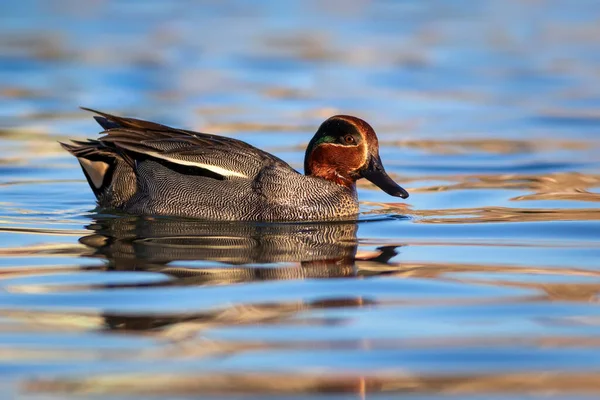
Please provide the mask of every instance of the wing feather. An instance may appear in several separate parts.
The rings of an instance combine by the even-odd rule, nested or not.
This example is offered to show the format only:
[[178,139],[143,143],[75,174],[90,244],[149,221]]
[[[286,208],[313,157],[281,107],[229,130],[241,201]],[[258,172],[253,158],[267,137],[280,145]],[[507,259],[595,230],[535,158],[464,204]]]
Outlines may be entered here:
[[119,117],[87,108],[82,108],[102,116],[95,119],[105,128],[104,135],[97,140],[104,145],[115,148],[126,155],[133,161],[143,158],[152,158],[183,166],[207,170],[214,174],[220,175],[224,179],[246,178],[253,179],[265,165],[276,164],[281,167],[293,170],[289,165],[277,157],[239,140],[231,138],[209,134],[178,129],[147,121],[130,118]]

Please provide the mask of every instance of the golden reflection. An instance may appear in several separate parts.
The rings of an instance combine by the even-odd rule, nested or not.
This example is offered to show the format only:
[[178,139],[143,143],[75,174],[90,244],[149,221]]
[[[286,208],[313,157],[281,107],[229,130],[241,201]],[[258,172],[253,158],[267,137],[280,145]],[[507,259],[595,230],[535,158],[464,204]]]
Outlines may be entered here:
[[[47,243],[26,246],[14,247],[8,247],[0,248],[0,257],[25,257],[23,256],[34,257],[71,256],[78,256],[83,254],[85,247],[79,244]],[[13,271],[23,267],[23,266],[10,269],[6,269],[0,273],[1,274],[7,271]],[[70,235],[77,236],[78,232],[76,231],[71,231],[67,234]],[[15,232],[12,230],[5,230],[8,232]]]
[[184,395],[236,395],[248,394],[279,395],[322,393],[416,393],[474,394],[495,392],[499,393],[562,394],[600,394],[600,373],[583,371],[577,372],[530,371],[515,373],[485,373],[465,374],[449,373],[441,375],[417,375],[401,371],[379,371],[375,373],[353,374],[345,374],[328,371],[311,373],[268,373],[208,374],[204,372],[196,374],[139,374],[99,375],[81,378],[63,379],[34,379],[27,382],[23,388],[28,392],[60,393],[74,395],[159,395],[163,396]]
[[[532,289],[540,294],[531,298],[532,301],[558,301],[596,302],[600,293],[600,271],[572,268],[538,267],[511,265],[492,265],[445,263],[403,263],[401,264],[391,264],[387,266],[389,276],[405,278],[409,277],[456,281],[469,285],[488,285]],[[533,282],[519,281],[519,276],[535,275],[539,277],[548,276],[561,276],[591,278],[596,278],[596,282],[562,283]],[[494,273],[507,273],[516,278],[512,280],[498,279],[494,278]],[[461,275],[467,273],[487,274],[485,279],[466,278]],[[358,263],[357,269],[363,273],[374,266]]]
[[42,92],[34,90],[27,88],[15,86],[5,87],[0,89],[0,98],[5,97],[3,98],[24,99],[31,99],[38,98],[42,96]]
[[565,209],[523,208],[496,207],[474,208],[441,209],[433,210],[418,210],[410,209],[405,205],[390,204],[388,203],[368,203],[366,204],[379,206],[379,208],[367,212],[367,214],[408,214],[415,217],[414,223],[430,223],[455,224],[478,223],[515,222],[558,221],[587,221],[600,220],[600,208]]
[[316,126],[283,124],[268,124],[244,122],[217,122],[201,126],[201,130],[204,131],[218,134],[248,132],[312,132]]
[[331,61],[352,53],[345,52],[341,53],[334,50],[330,38],[323,34],[314,32],[309,34],[305,33],[300,35],[292,34],[267,36],[262,39],[264,43],[264,51],[273,55],[273,56],[294,58],[298,60]]
[[[434,192],[456,190],[483,189],[504,189],[528,191],[533,193],[518,196],[509,200],[514,201],[559,200],[590,202],[600,202],[600,193],[594,193],[589,190],[600,187],[600,175],[577,173],[573,172],[542,175],[524,175],[518,174],[461,176],[449,177],[428,177],[432,180],[456,180],[458,183],[411,188],[411,192]],[[432,209],[413,209],[409,204],[399,203],[378,203],[370,202],[365,204],[378,207],[367,212],[367,214],[406,214],[416,217],[414,223],[440,223],[449,224],[472,223],[507,222],[558,221],[571,221],[575,220],[588,221],[600,219],[600,208],[542,208],[536,207],[524,208],[495,206],[470,208]],[[424,178],[413,179],[412,181],[417,181]],[[411,181],[410,178],[402,181]]]
[[33,235],[54,236],[79,236],[86,231],[80,230],[52,229],[48,228],[18,227],[11,226],[13,227],[5,227],[7,228],[0,227],[0,232],[21,233]]
[[209,349],[194,342],[205,332],[220,327],[269,325],[302,326],[321,326],[325,327],[335,325],[342,322],[334,320],[301,315],[305,312],[318,309],[357,308],[374,305],[378,303],[358,296],[318,301],[300,301],[257,304],[239,304],[202,312],[179,314],[158,314],[142,315],[121,313],[104,315],[104,328],[112,331],[121,333],[150,335],[162,339],[167,339],[172,343],[177,342],[179,347],[162,350],[157,353],[159,357],[189,357],[214,355],[223,352],[230,353],[270,347],[268,343],[226,342],[217,342]]
[[74,332],[94,330],[102,328],[104,322],[104,318],[100,313],[94,312],[56,312],[44,311],[22,310],[0,310],[0,317],[4,320],[0,322],[0,332],[21,332],[25,331],[32,332]]
[[426,150],[431,153],[451,155],[452,154],[472,154],[474,151],[497,154],[508,154],[527,153],[544,151],[569,150],[581,150],[586,148],[586,143],[577,141],[559,140],[516,140],[489,138],[482,138],[480,139],[454,139],[450,140],[430,139],[407,140],[393,141],[382,141],[381,146],[390,146],[407,147],[422,150]]
[[[413,189],[414,192],[434,192],[454,190],[483,189],[498,189],[525,190],[534,192],[530,195],[526,195],[513,198],[512,200],[565,200],[596,201],[600,200],[597,194],[588,192],[589,189],[600,187],[600,175],[572,172],[570,173],[558,173],[542,175],[509,174],[493,175],[478,175],[443,177],[428,177],[429,180],[440,180],[444,181],[453,180],[459,181],[454,184],[429,186]],[[422,180],[422,178],[412,180]]]

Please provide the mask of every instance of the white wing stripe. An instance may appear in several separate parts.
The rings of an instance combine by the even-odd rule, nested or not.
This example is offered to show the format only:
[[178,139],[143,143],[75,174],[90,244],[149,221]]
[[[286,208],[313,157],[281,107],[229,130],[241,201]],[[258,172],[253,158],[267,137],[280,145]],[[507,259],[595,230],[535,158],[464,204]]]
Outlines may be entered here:
[[143,153],[156,158],[165,160],[176,164],[194,167],[201,168],[205,169],[220,175],[227,177],[233,177],[247,178],[247,175],[234,171],[223,168],[218,166],[207,164],[177,159],[170,158],[156,152],[144,151]]

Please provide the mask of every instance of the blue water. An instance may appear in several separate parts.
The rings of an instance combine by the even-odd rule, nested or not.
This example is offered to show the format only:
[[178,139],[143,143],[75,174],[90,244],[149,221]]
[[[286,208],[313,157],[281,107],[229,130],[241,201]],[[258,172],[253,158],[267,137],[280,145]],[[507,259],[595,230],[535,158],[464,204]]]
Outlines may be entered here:
[[[361,1],[211,2],[29,0],[5,2],[0,17],[0,392],[3,398],[60,399],[94,395],[100,398],[191,398],[229,395],[256,398],[480,399],[596,398],[600,393],[600,138],[600,5],[595,1]],[[357,223],[318,224],[235,224],[108,215],[95,209],[95,200],[76,162],[56,142],[96,137],[99,127],[79,105],[182,127],[235,137],[272,152],[302,171],[304,148],[322,121],[335,113],[354,114],[370,122],[378,133],[385,169],[412,194],[406,201],[390,197],[366,182],[359,182],[361,214]]]

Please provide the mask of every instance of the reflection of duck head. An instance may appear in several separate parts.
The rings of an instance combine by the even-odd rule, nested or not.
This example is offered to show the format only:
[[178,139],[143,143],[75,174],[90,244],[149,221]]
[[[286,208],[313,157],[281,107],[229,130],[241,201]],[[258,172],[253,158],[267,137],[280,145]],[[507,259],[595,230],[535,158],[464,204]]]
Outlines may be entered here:
[[[357,246],[357,222],[345,222],[278,224],[211,222],[164,218],[153,219],[137,217],[107,217],[98,219],[88,227],[96,233],[81,238],[80,242],[95,249],[94,255],[108,259],[111,268],[122,270],[151,270],[168,274],[178,278],[195,278],[196,283],[218,280],[224,282],[270,279],[290,279],[306,277],[332,277],[353,275],[354,258]],[[292,263],[297,266],[253,267],[207,266],[206,261],[237,265],[248,264]],[[190,261],[198,264],[190,266]]]

